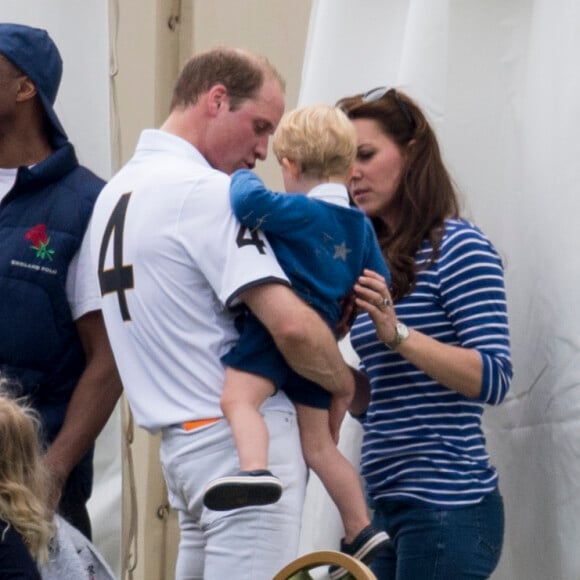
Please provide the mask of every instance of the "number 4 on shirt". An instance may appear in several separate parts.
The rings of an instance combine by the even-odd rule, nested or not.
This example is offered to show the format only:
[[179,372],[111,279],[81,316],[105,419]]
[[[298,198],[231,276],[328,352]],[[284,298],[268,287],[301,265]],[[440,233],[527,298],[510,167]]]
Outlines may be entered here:
[[[124,321],[130,321],[131,319],[126,299],[125,292],[134,287],[133,270],[132,265],[123,265],[123,233],[126,213],[131,193],[126,193],[121,196],[112,213],[106,226],[100,248],[99,254],[98,273],[100,288],[102,296],[111,293],[117,294],[121,314]],[[112,240],[113,246],[113,268],[105,270],[105,257]]]
[[260,254],[265,254],[264,248],[265,244],[260,238],[258,233],[255,229],[251,229],[243,225],[241,225],[238,231],[236,242],[239,248],[248,245],[255,246]]

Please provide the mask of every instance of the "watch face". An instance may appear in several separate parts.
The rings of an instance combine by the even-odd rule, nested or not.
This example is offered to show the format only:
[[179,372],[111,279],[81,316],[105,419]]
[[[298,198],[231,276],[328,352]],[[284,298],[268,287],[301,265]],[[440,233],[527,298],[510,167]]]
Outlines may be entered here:
[[409,332],[408,327],[404,324],[400,322],[398,322],[396,326],[397,334],[397,344],[399,344],[408,338],[409,334]]
[[385,343],[386,346],[391,349],[394,349],[407,339],[409,335],[409,329],[405,324],[401,322],[397,322],[395,326],[396,332],[395,340],[391,343]]

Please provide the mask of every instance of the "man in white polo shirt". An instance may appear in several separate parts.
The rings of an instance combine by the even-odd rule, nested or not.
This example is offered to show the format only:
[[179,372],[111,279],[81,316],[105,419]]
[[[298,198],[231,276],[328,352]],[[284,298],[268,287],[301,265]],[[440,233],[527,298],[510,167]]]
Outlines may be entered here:
[[103,190],[95,207],[91,229],[91,245],[98,269],[106,325],[128,399],[138,424],[152,432],[162,431],[161,458],[172,507],[178,509],[181,535],[176,574],[177,579],[267,580],[296,555],[306,478],[293,406],[280,391],[262,406],[270,433],[270,466],[285,484],[281,500],[274,504],[216,513],[202,506],[204,485],[224,472],[234,474],[240,469],[230,430],[219,408],[224,374],[220,358],[237,338],[230,308],[243,301],[266,325],[293,369],[331,390],[353,390],[353,379],[326,324],[294,294],[261,232],[245,230],[232,215],[229,200],[229,174],[240,168],[251,168],[266,157],[268,142],[284,110],[283,80],[265,59],[239,49],[219,48],[196,56],[185,66],[176,84],[170,115],[160,129],[143,131],[134,156]]

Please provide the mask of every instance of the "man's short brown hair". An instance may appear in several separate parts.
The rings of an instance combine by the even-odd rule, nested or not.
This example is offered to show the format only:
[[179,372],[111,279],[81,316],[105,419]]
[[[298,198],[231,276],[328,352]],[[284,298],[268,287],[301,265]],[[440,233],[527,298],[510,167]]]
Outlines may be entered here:
[[218,47],[192,57],[184,67],[176,83],[171,104],[171,110],[195,104],[200,96],[218,84],[223,84],[227,90],[232,111],[236,109],[242,101],[255,98],[262,87],[266,79],[271,78],[276,79],[283,91],[285,87],[285,81],[280,74],[266,58],[241,49],[225,47]]

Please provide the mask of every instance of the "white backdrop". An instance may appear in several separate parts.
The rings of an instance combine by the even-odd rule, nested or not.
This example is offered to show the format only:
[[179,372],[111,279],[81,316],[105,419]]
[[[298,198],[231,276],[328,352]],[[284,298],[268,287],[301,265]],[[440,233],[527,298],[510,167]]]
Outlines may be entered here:
[[[64,0],[0,0],[0,21],[19,23],[46,29],[57,45],[63,59],[63,77],[57,99],[55,109],[76,151],[79,161],[104,179],[108,179],[111,174],[111,149],[109,111],[109,46],[108,3],[101,0],[84,0],[80,2]],[[95,478],[93,494],[89,506],[93,523],[95,543],[115,570],[120,570],[121,520],[121,460],[120,413],[117,409],[98,441],[95,457]]]
[[[580,125],[580,1],[574,0],[314,0],[300,102],[332,102],[345,95],[388,83],[405,89],[425,107],[437,131],[450,168],[464,194],[466,211],[492,239],[505,260],[515,373],[512,390],[503,406],[488,409],[485,416],[489,448],[500,475],[500,484],[506,499],[507,537],[503,558],[494,580],[578,580],[580,576],[580,313],[577,296],[580,285],[580,236],[576,227],[580,206],[580,142],[574,133]],[[0,20],[26,23],[47,28],[58,44],[66,64],[56,109],[83,163],[107,179],[111,172],[110,149],[107,3],[100,0],[0,0]],[[115,566],[119,560],[120,498],[120,469],[119,422],[116,416],[99,441],[94,499],[90,506],[98,536],[94,539]],[[304,523],[303,550],[337,544],[340,533],[339,519],[315,481],[310,487]],[[343,445],[354,458],[357,454],[359,431],[354,421],[343,426]]]
[[[497,246],[505,263],[515,375],[511,392],[502,407],[486,409],[485,422],[489,450],[500,474],[500,487],[505,497],[507,522],[505,551],[493,580],[578,580],[580,576],[580,325],[580,235],[577,227],[580,210],[580,142],[576,134],[580,124],[580,2],[571,0],[315,0],[305,58],[300,104],[335,101],[340,97],[386,84],[404,89],[424,107],[438,133],[446,160],[463,194],[465,214],[476,221]],[[309,488],[303,550],[328,545],[329,537],[336,537],[337,515],[317,483]],[[356,449],[358,432],[351,424],[345,426],[344,446]]]

